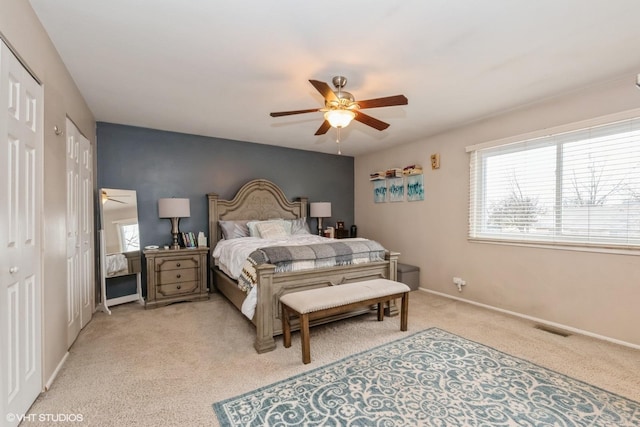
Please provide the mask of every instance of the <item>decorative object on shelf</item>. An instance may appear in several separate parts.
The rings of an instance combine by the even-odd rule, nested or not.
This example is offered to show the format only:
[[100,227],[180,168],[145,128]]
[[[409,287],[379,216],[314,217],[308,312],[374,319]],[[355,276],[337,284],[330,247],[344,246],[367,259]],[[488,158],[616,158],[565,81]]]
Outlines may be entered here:
[[379,171],[371,173],[370,174],[370,181],[379,180],[385,179],[386,175],[386,172],[384,171]]
[[323,218],[331,217],[331,202],[311,202],[310,205],[310,216],[317,218],[318,224],[318,235],[323,235],[323,228],[322,224]]
[[351,226],[350,231],[350,237],[352,238],[356,238],[357,236],[357,227],[355,224]]
[[337,221],[336,224],[336,229],[342,229],[346,228],[344,226],[344,221]]
[[341,228],[343,229],[336,228],[335,231],[335,238],[338,239],[350,238],[351,237],[348,229]]
[[421,165],[415,164],[414,165],[410,165],[403,168],[403,174],[406,175],[414,175],[421,174],[423,173],[423,169]]
[[173,240],[172,242],[171,249],[179,249],[180,247],[178,240],[179,230],[179,218],[190,217],[190,202],[188,198],[162,198],[158,200],[158,210],[160,218],[169,218],[172,226],[171,232]]
[[207,245],[207,237],[203,234],[205,233],[201,231],[198,233],[197,242],[197,246],[200,247],[206,247]]
[[329,225],[324,231],[324,237],[330,238],[334,238],[335,236],[335,231],[334,227],[330,227]]
[[424,201],[424,194],[423,175],[408,175],[407,178],[407,201]]
[[389,168],[391,169],[387,169],[385,173],[385,178],[389,178],[402,177],[403,175],[403,170],[399,168]]

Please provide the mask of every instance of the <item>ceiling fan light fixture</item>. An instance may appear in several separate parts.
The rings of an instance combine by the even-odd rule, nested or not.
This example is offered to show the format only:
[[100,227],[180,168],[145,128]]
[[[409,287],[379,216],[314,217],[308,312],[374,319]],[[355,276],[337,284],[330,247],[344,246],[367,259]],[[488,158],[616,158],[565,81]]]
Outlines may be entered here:
[[327,111],[324,115],[324,118],[329,122],[332,127],[337,128],[343,128],[349,125],[351,121],[355,118],[355,114],[352,110],[339,109]]

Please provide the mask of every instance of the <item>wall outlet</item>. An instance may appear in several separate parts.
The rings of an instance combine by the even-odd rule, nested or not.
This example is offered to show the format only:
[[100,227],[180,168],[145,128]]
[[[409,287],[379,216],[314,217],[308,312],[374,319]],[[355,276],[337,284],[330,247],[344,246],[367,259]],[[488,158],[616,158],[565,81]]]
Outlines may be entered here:
[[432,169],[439,169],[440,165],[440,157],[439,153],[435,153],[430,156],[431,161],[431,165]]
[[466,285],[466,281],[461,278],[457,277],[453,277],[453,283],[458,286],[458,291],[460,292],[462,291],[462,287]]

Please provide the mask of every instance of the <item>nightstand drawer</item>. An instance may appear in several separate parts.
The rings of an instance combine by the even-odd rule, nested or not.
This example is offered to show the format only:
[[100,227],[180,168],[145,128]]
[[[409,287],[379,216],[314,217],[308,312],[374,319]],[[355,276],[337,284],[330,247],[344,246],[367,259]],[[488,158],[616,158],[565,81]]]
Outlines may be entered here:
[[196,281],[197,277],[198,269],[196,268],[180,268],[182,269],[168,270],[161,269],[158,273],[157,283],[160,285],[182,282]]
[[159,260],[156,264],[156,271],[160,271],[182,269],[192,269],[198,267],[198,263],[196,259],[190,258],[181,258],[175,259],[167,259]]
[[167,297],[185,294],[189,294],[194,292],[198,289],[199,283],[196,281],[192,281],[188,282],[183,282],[168,284],[161,285],[157,287],[157,294],[160,296]]

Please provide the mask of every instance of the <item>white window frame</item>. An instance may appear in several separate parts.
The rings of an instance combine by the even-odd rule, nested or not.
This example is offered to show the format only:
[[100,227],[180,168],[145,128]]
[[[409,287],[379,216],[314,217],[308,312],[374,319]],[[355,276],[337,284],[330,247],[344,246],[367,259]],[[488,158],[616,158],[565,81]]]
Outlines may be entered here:
[[[622,253],[636,255],[640,255],[640,244],[634,241],[625,243],[600,241],[594,242],[581,241],[576,237],[567,238],[557,231],[550,236],[534,236],[528,235],[524,238],[513,235],[497,233],[492,234],[486,230],[481,229],[479,219],[485,215],[478,209],[484,209],[482,180],[483,176],[482,162],[477,161],[480,153],[488,153],[493,149],[500,150],[506,153],[510,144],[517,151],[524,150],[521,144],[526,143],[527,149],[549,144],[556,145],[554,138],[565,133],[569,133],[632,119],[640,119],[640,108],[623,112],[528,133],[494,141],[469,146],[465,148],[470,155],[469,231],[468,236],[469,241],[476,242],[543,247],[549,247],[561,249]],[[556,209],[563,204],[556,200]]]

